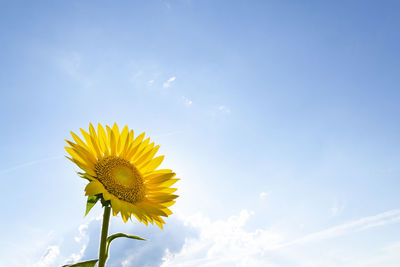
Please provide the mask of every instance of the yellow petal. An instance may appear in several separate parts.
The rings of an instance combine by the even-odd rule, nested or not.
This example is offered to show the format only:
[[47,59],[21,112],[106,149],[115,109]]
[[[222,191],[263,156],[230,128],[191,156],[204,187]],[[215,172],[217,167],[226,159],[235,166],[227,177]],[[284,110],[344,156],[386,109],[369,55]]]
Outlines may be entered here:
[[170,202],[163,203],[161,204],[165,207],[169,207],[176,203],[176,201],[172,201]]
[[109,143],[107,137],[107,135],[102,125],[99,122],[98,127],[98,135],[100,147],[102,152],[103,152],[104,156],[108,156],[109,154]]
[[[147,221],[147,219],[142,210],[143,209],[141,209],[137,207],[133,207],[136,209],[133,211],[131,211],[134,216],[141,222],[143,222]],[[133,206],[132,204],[131,206]]]
[[167,208],[162,210],[169,216],[173,214],[172,211]]
[[99,138],[98,138],[95,130],[92,124],[90,123],[89,125],[90,139],[94,149],[95,149],[96,154],[98,159],[102,158],[103,154],[101,151],[101,147],[99,143]]
[[155,222],[160,229],[163,229],[163,224],[165,224],[165,223],[162,219],[161,217],[155,217],[154,220],[155,218]]
[[[141,144],[143,145],[139,148],[137,153],[132,158],[132,162],[134,162],[136,163],[142,156],[146,154],[153,149],[154,145],[154,142],[150,144],[147,144],[147,139]],[[148,141],[150,141],[150,138],[148,138]]]
[[140,145],[141,144],[135,144],[135,142],[133,143],[131,143],[127,151],[125,156],[123,157],[129,160],[130,161],[132,157],[136,152]]
[[165,187],[169,187],[176,183],[176,182],[180,180],[181,179],[175,178],[176,179],[171,179],[163,182],[158,185]]
[[88,148],[87,144],[82,141],[76,134],[71,131],[71,134],[75,142],[80,146],[84,147],[85,149],[89,149]]
[[142,208],[147,212],[148,212],[153,215],[157,215],[166,217],[168,216],[162,209],[154,207],[156,205],[154,205],[155,203],[150,204],[149,202],[141,202],[136,204],[137,206]]
[[84,162],[92,168],[93,168],[97,161],[95,157],[88,151],[84,148],[73,143],[67,140],[66,141],[72,148],[75,153],[79,155],[80,158],[84,160]]
[[95,173],[91,168],[84,164],[74,159],[67,156],[65,157],[67,158],[77,165],[80,168],[89,174],[89,175],[94,176],[95,176]]
[[124,222],[125,223],[128,221],[129,217],[129,215],[125,212],[121,212],[121,215]]
[[150,139],[148,137],[146,140],[142,142],[142,141],[144,137],[144,133],[140,134],[131,145],[131,149],[130,147],[128,154],[127,153],[126,157],[130,162],[133,157],[134,157],[135,153],[139,150],[145,145],[147,145]]
[[125,158],[128,151],[130,145],[131,135],[133,136],[133,131],[130,131],[132,132],[127,135],[122,148],[120,156],[121,158]]
[[92,124],[93,123],[89,123],[89,131],[90,135],[96,139],[97,141],[97,135],[95,130]]
[[89,196],[93,196],[104,192],[105,190],[104,186],[99,182],[97,181],[91,181],[85,188],[86,195],[85,193],[85,195]]
[[171,194],[177,191],[177,189],[176,188],[162,187],[153,187],[149,185],[148,187],[149,191],[149,194],[153,194],[150,192],[154,192],[154,194],[161,193],[166,193]]
[[146,183],[151,184],[159,184],[171,179],[177,174],[173,173],[166,173],[164,174],[160,174],[145,176]]
[[129,134],[129,130],[127,126],[125,126],[122,131],[119,139],[120,141],[120,145],[117,150],[118,150],[117,153],[120,154],[121,154],[125,147],[125,143],[128,143]]
[[113,131],[111,131],[110,134],[110,150],[111,156],[116,156],[116,144],[117,146],[115,136]]
[[119,198],[114,198],[111,200],[111,204],[113,211],[113,215],[116,216],[121,210],[121,200],[117,199]]
[[85,162],[85,159],[84,159],[70,147],[64,147],[68,154],[73,158],[81,162]]
[[153,201],[157,203],[164,203],[172,201],[176,198],[178,197],[178,195],[170,194],[156,194],[158,195],[150,196],[149,195],[149,200]]
[[112,130],[115,136],[116,140],[119,138],[120,133],[117,123],[114,123],[113,128],[112,126]]
[[94,146],[94,144],[92,144],[92,141],[90,136],[87,132],[82,129],[80,129],[81,132],[85,140],[88,145],[89,149],[89,152],[95,156],[97,158],[99,158],[100,154],[99,156],[98,150],[97,152]]
[[[147,165],[151,160],[157,152],[160,146],[158,145],[154,147],[149,145],[146,149],[142,156],[135,161],[135,165],[139,167],[137,168],[141,168]],[[153,142],[152,144],[154,144]]]
[[156,169],[161,164],[164,159],[164,156],[160,156],[158,157],[157,157],[151,160],[151,162],[145,167],[144,168],[143,173],[147,173],[152,171]]
[[136,151],[131,158],[131,161],[133,161],[139,156],[140,156],[148,145],[150,141],[150,138],[148,138],[144,140],[139,146]]

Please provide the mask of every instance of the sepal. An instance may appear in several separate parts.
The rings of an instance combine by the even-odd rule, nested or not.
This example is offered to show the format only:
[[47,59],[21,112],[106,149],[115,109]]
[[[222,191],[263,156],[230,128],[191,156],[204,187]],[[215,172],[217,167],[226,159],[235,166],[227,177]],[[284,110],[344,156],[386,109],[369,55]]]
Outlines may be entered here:
[[85,216],[86,216],[97,202],[100,198],[100,197],[96,195],[97,196],[89,196],[87,200]]

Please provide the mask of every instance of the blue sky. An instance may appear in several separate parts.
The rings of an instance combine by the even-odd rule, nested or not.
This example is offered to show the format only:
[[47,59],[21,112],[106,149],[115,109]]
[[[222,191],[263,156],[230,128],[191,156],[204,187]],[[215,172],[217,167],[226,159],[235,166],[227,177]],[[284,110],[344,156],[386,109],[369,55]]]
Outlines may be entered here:
[[399,169],[400,153],[399,101],[400,39],[399,1],[234,1],[155,1],[34,1],[0,1],[0,111],[2,146],[0,158],[0,177],[3,201],[1,221],[0,266],[57,266],[77,260],[96,258],[101,210],[98,206],[84,219],[84,181],[76,175],[77,168],[64,157],[64,139],[70,138],[69,132],[88,128],[89,122],[126,125],[138,132],[143,131],[161,146],[160,154],[167,155],[162,167],[173,169],[182,180],[178,183],[179,197],[164,231],[136,223],[122,224],[120,218],[112,218],[111,231],[138,234],[151,240],[145,244],[127,240],[114,242],[109,266],[398,266],[400,244]]

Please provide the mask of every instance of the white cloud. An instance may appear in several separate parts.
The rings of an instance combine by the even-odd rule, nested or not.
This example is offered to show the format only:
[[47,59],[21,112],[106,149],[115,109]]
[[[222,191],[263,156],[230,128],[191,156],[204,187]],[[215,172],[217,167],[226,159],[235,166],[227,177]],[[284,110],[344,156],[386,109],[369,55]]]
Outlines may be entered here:
[[168,88],[172,85],[170,84],[176,80],[176,77],[174,76],[170,78],[165,82],[163,84],[163,88]]
[[154,80],[150,80],[147,82],[147,86],[150,87],[154,84]]
[[83,258],[83,256],[85,253],[87,246],[88,245],[84,244],[79,252],[80,253],[74,253],[70,255],[70,257],[65,260],[64,264],[71,264],[76,263]]
[[[199,231],[199,237],[187,239],[181,251],[177,253],[165,252],[163,267],[176,266],[337,266],[345,262],[342,266],[351,266],[361,260],[352,255],[346,255],[345,252],[335,250],[336,248],[325,251],[326,255],[322,258],[307,251],[303,253],[305,244],[309,244],[314,250],[318,250],[321,245],[326,245],[330,243],[321,241],[366,230],[370,228],[400,222],[400,210],[393,210],[372,216],[365,217],[346,223],[294,239],[287,238],[285,233],[276,229],[261,228],[251,231],[246,230],[246,224],[252,213],[244,209],[239,216],[233,216],[225,220],[212,221],[206,216],[199,214],[184,219],[186,225],[193,227]],[[374,255],[379,258],[379,262],[397,262],[388,258]],[[317,246],[313,246],[314,242],[318,242]],[[378,264],[370,266],[382,266]]]
[[88,227],[88,225],[87,224],[83,224],[78,227],[78,229],[79,235],[75,237],[74,238],[75,241],[79,243],[80,241],[81,243],[82,238],[86,236],[86,231]]
[[33,265],[33,267],[43,267],[52,266],[60,252],[59,247],[54,245],[53,246],[49,246],[47,250],[40,260],[38,262]]
[[193,103],[192,100],[191,100],[188,98],[184,96],[182,96],[182,98],[183,102],[186,107],[190,107],[192,104]]
[[[220,220],[213,222],[206,216],[199,214],[185,218],[185,223],[199,230],[199,237],[196,239],[187,239],[181,251],[176,254],[166,254],[162,267],[176,266],[250,266],[246,264],[255,264],[259,259],[250,255],[262,253],[265,250],[271,249],[284,240],[280,233],[264,229],[260,229],[249,232],[244,229],[247,221],[253,213],[243,209],[238,216],[233,216],[225,220]],[[254,266],[267,266],[264,261],[263,265],[251,265]]]
[[223,105],[220,105],[218,108],[219,111],[226,114],[229,114],[231,111],[229,108]]
[[[381,245],[373,244],[375,253],[366,253],[361,257],[362,249],[354,247],[353,252],[347,248],[338,246],[339,239],[328,241],[337,237],[365,231],[372,228],[400,222],[400,208],[371,216],[364,217],[323,230],[314,232],[298,237],[289,234],[278,225],[270,225],[259,228],[251,228],[250,220],[258,220],[254,212],[243,210],[236,216],[232,216],[226,219],[213,220],[206,216],[199,213],[189,216],[183,216],[178,213],[169,218],[165,229],[161,231],[154,227],[146,227],[138,223],[130,224],[123,224],[117,217],[111,225],[110,233],[117,231],[136,234],[150,240],[145,242],[133,241],[129,239],[120,239],[112,244],[109,266],[170,266],[243,266],[262,267],[267,266],[282,267],[297,266],[302,267],[337,266],[356,267],[367,266],[396,266],[400,257],[397,252],[400,243],[389,243]],[[44,256],[36,263],[35,267],[55,266],[97,257],[101,220],[97,218],[77,227],[79,234],[71,236],[68,248],[65,240],[57,246],[49,246]],[[58,255],[61,250],[65,255]]]
[[79,252],[77,253],[72,253],[65,261],[64,259],[64,264],[72,264],[77,262],[82,259],[85,253],[89,239],[88,232],[87,234],[88,228],[88,224],[83,224],[78,227],[78,232],[79,232],[78,236],[75,236],[74,239],[77,243],[83,243],[81,248]]
[[[194,236],[191,229],[183,225],[183,222],[175,217],[169,218],[164,230],[160,230],[155,226],[146,226],[137,222],[124,224],[121,218],[112,217],[110,225],[109,233],[121,232],[130,233],[146,238],[148,241],[140,241],[123,238],[119,238],[110,245],[110,258],[108,259],[107,266],[160,266],[164,253],[167,249],[173,253],[176,253],[181,250],[186,238]],[[79,234],[74,238],[69,238],[74,242],[67,244],[65,242],[61,244],[60,249],[63,254],[58,257],[57,266],[75,263],[79,261],[94,259],[98,257],[99,235],[101,228],[101,217],[90,220],[85,224],[78,227]]]

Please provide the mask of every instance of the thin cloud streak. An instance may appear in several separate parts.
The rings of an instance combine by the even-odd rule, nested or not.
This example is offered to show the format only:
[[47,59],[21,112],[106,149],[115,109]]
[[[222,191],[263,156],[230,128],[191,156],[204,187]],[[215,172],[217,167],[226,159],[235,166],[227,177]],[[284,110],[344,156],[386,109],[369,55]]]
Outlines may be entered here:
[[32,161],[17,165],[16,166],[1,170],[0,171],[0,176],[4,174],[8,173],[24,168],[34,165],[51,161],[63,158],[65,156],[53,156],[55,157],[50,157]]
[[[52,156],[54,157],[49,157],[31,161],[24,163],[8,168],[1,170],[0,171],[0,176],[1,176],[8,173],[34,165],[44,163],[55,160],[57,160],[65,157],[63,156]],[[173,131],[175,132],[170,132],[164,133],[154,137],[155,138],[169,136],[183,133],[183,131]]]
[[300,244],[303,244],[320,240],[333,238],[338,236],[366,230],[374,227],[383,226],[394,223],[400,222],[400,209],[397,209],[388,211],[372,216],[364,217],[357,220],[346,223],[304,236],[304,237],[288,242],[277,247],[283,247]]

